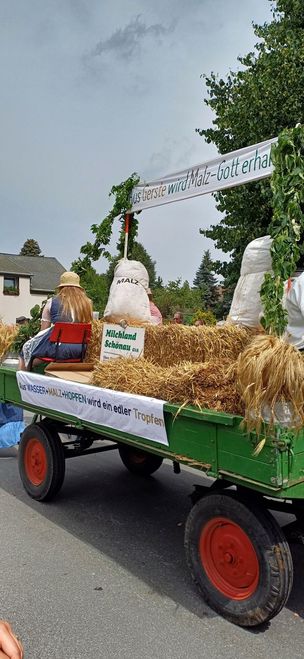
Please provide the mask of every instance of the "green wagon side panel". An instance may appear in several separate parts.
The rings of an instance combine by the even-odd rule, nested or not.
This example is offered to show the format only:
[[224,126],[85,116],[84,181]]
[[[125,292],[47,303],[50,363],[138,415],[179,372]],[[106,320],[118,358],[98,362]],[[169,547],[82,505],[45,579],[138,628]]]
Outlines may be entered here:
[[101,436],[139,447],[162,456],[188,465],[203,471],[214,478],[225,478],[233,483],[243,485],[273,497],[284,498],[304,498],[304,432],[299,433],[296,437],[292,432],[278,428],[276,438],[272,440],[268,440],[258,455],[253,454],[258,439],[248,437],[240,428],[241,417],[209,410],[202,410],[192,407],[179,408],[177,405],[165,404],[164,413],[169,445],[168,447],[133,435],[126,434],[109,427],[102,426],[45,408],[38,408],[22,402],[14,370],[0,366],[0,401],[13,403],[35,413],[93,431]]
[[16,402],[17,404],[21,404],[21,399],[17,383],[15,371],[7,367],[2,366],[0,369],[0,402]]
[[199,468],[199,462],[206,471],[216,475],[217,471],[216,435],[217,431],[216,425],[202,419],[192,417],[182,413],[176,417],[172,414],[165,411],[165,415],[169,444],[169,450],[179,456],[183,457],[183,461],[187,463],[186,457],[190,463],[196,463]]
[[240,428],[226,428],[218,427],[218,453],[219,471],[225,474],[229,473],[242,475],[242,477],[257,481],[262,484],[271,485],[278,487],[283,487],[282,458],[282,453],[276,448],[266,444],[260,453],[256,456],[253,455],[254,451],[254,444],[247,435],[242,432]]
[[299,453],[291,450],[288,454],[288,485],[290,486],[294,483],[304,482],[304,452]]

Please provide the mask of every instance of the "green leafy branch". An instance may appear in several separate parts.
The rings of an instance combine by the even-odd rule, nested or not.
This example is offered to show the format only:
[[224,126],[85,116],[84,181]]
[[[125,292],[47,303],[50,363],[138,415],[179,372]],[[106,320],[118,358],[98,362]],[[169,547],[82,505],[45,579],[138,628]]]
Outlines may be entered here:
[[264,310],[264,321],[265,327],[269,332],[278,336],[282,335],[287,325],[287,314],[282,305],[285,281],[294,274],[298,261],[303,250],[300,244],[300,239],[304,231],[304,127],[298,124],[295,128],[283,130],[279,136],[277,144],[272,146],[272,158],[274,169],[271,180],[271,186],[273,194],[273,217],[270,227],[270,234],[273,239],[271,248],[272,264],[272,273],[266,273],[261,290],[261,298]]
[[[110,253],[106,248],[109,244],[111,239],[114,220],[119,217],[121,221],[121,229],[118,242],[117,247],[121,256],[123,255],[124,237],[124,216],[131,209],[132,203],[131,201],[133,188],[139,183],[139,176],[134,172],[130,177],[118,185],[114,185],[111,190],[109,195],[115,197],[113,206],[106,217],[102,220],[100,224],[92,224],[91,230],[95,237],[94,242],[88,242],[81,247],[80,251],[84,256],[73,262],[72,269],[81,276],[91,267],[92,261],[97,261],[102,255],[111,262],[112,258]],[[133,242],[137,234],[138,228],[138,222],[133,217],[129,232],[129,241],[128,246],[131,251]]]
[[12,351],[13,351],[19,354],[25,342],[37,334],[40,329],[42,312],[43,309],[47,300],[44,300],[41,305],[37,304],[30,311],[30,317],[26,323],[20,325],[17,335],[12,346]]

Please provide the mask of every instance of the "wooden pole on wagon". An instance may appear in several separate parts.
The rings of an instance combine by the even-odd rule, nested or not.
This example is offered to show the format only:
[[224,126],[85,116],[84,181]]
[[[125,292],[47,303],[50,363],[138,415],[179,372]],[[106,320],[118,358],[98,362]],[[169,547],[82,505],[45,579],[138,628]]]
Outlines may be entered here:
[[130,227],[131,227],[131,222],[133,217],[133,213],[126,213],[125,216],[125,225],[124,229],[125,233],[124,250],[124,253],[123,258],[127,260],[128,243]]

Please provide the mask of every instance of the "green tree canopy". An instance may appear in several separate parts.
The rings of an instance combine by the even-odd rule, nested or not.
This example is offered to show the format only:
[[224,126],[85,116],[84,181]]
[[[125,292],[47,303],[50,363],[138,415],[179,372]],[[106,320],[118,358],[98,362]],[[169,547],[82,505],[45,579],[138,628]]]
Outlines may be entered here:
[[201,297],[201,303],[203,307],[210,308],[215,308],[218,301],[217,286],[216,278],[213,273],[213,263],[210,255],[210,251],[206,250],[203,255],[201,263],[196,273],[193,283],[194,287],[200,291]]
[[[239,59],[242,68],[234,72],[230,71],[224,80],[213,73],[206,79],[208,97],[205,101],[215,114],[212,128],[197,130],[210,143],[214,143],[222,154],[278,135],[284,128],[293,127],[299,122],[304,122],[304,68],[303,63],[304,41],[304,0],[276,0],[272,5],[272,21],[261,26],[253,25],[257,41],[254,51]],[[262,182],[252,183],[222,192],[216,193],[217,207],[224,216],[220,223],[201,233],[214,240],[216,246],[232,256],[230,263],[222,264],[217,262],[215,269],[225,276],[225,287],[234,286],[238,278],[242,255],[245,247],[253,238],[267,234],[272,217],[272,197],[269,180],[267,179]]]
[[182,282],[180,278],[168,282],[167,286],[162,286],[158,288],[155,288],[153,298],[157,306],[165,319],[171,319],[176,311],[181,311],[184,317],[184,321],[190,322],[193,315],[197,310],[201,309],[201,297],[199,289],[191,288],[188,281]]
[[85,290],[87,295],[91,299],[93,303],[93,307],[94,311],[98,311],[101,318],[102,316],[107,302],[108,296],[108,292],[109,288],[107,274],[98,274],[94,268],[91,266],[87,268],[86,272],[81,275],[80,280],[81,284]]
[[33,239],[27,239],[21,249],[19,254],[25,256],[42,256],[41,251],[41,250],[37,241]]

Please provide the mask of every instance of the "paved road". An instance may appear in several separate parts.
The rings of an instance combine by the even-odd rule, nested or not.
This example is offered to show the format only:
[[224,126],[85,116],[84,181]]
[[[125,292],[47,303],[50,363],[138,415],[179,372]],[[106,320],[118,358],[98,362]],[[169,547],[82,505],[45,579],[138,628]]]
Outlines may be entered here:
[[202,602],[189,576],[184,557],[183,544],[184,523],[190,508],[188,496],[200,476],[187,470],[178,476],[173,474],[171,466],[164,464],[154,477],[143,481],[129,474],[122,465],[115,452],[72,459],[67,462],[67,475],[62,491],[54,502],[47,504],[34,503],[24,492],[19,479],[15,458],[0,459],[0,503],[1,537],[0,554],[2,573],[0,588],[1,616],[10,619],[24,643],[28,659],[263,659],[302,658],[304,603],[304,547],[293,547],[296,573],[295,585],[287,607],[265,629],[249,631],[237,628],[218,617]]

